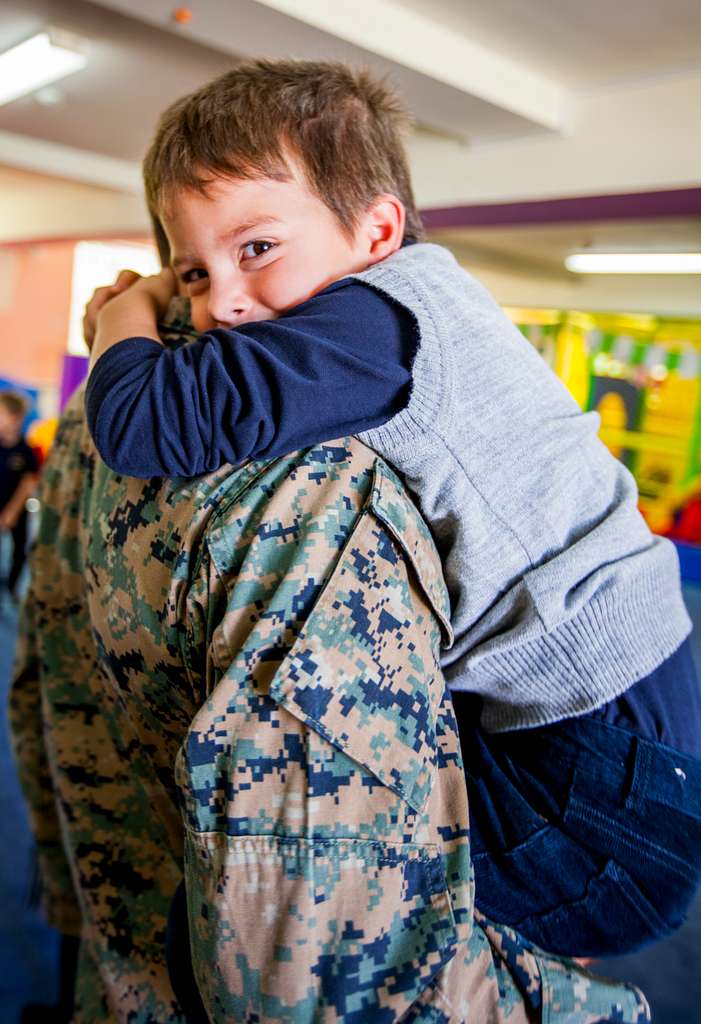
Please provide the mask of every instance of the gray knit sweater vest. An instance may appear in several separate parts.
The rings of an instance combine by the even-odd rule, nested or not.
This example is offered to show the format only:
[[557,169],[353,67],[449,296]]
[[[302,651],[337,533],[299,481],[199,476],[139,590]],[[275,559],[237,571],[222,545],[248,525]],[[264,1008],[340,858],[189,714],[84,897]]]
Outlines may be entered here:
[[408,406],[383,425],[360,436],[402,474],[430,527],[442,560],[451,603],[454,643],[444,651],[443,667],[450,687],[480,694],[483,699],[482,725],[491,732],[531,727],[583,714],[615,698],[670,657],[691,629],[681,594],[677,555],[671,542],[652,535],[638,511],[635,481],[597,437],[599,418],[595,413],[583,414],[568,392],[482,286],[461,268],[447,249],[431,244],[414,244],[356,276],[406,307],[417,321],[419,339]]

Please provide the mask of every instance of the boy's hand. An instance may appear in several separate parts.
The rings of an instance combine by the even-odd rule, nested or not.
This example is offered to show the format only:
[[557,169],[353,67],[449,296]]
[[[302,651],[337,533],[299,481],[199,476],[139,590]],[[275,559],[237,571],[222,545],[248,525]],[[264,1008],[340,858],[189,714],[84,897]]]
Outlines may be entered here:
[[104,286],[96,289],[86,307],[83,322],[84,338],[89,349],[92,349],[97,329],[99,315],[104,306],[137,284],[144,293],[152,298],[156,306],[156,314],[159,318],[164,314],[170,300],[177,292],[175,277],[171,269],[166,267],[161,273],[145,278],[132,270],[121,270],[113,286]]
[[176,278],[171,268],[166,268],[156,275],[138,279],[118,294],[106,297],[96,316],[96,328],[92,345],[90,369],[94,366],[104,352],[121,341],[131,337],[141,337],[160,342],[157,326],[157,319],[164,315],[171,299],[177,292]]
[[107,319],[132,319],[138,322],[148,318],[158,319],[164,315],[170,301],[177,293],[177,281],[171,268],[165,268],[159,274],[146,277],[138,277],[113,295],[107,297],[97,312],[96,325],[98,330]]
[[12,530],[15,526],[18,519],[18,515],[6,507],[0,513],[0,530]]
[[100,311],[106,303],[136,283],[140,278],[139,274],[130,270],[121,270],[113,286],[106,286],[96,289],[86,307],[83,322],[84,338],[89,349],[91,349],[93,344],[97,327],[97,318]]
[[177,281],[174,273],[170,267],[165,267],[159,274],[139,278],[127,296],[119,301],[129,304],[138,295],[147,297],[151,300],[156,317],[160,318],[164,316],[172,298],[178,294]]

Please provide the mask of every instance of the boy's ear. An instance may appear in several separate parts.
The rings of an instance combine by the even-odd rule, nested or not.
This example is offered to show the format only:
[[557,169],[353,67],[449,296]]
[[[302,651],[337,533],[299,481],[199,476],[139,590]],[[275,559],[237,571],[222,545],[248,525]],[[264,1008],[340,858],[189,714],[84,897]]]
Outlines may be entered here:
[[373,202],[367,211],[365,217],[365,231],[368,247],[369,266],[384,259],[401,247],[404,236],[406,215],[403,203],[395,196],[391,194],[380,194]]

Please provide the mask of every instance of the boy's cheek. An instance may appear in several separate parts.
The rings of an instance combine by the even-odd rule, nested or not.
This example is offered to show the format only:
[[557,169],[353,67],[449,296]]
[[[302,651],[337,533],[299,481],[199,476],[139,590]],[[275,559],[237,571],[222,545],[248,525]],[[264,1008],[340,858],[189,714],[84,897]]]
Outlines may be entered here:
[[217,325],[210,315],[206,300],[196,297],[191,297],[191,319],[193,326],[198,333],[203,333],[212,329]]

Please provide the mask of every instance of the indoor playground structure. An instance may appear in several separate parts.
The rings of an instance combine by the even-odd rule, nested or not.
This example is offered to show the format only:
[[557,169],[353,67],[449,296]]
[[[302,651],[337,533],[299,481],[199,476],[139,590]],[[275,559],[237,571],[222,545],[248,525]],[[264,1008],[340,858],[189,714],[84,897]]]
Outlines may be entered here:
[[584,410],[595,410],[601,418],[600,436],[607,446],[634,473],[640,492],[640,509],[653,530],[684,544],[701,545],[701,321],[671,321],[652,317],[537,310],[509,309],[508,313],[555,371]]

